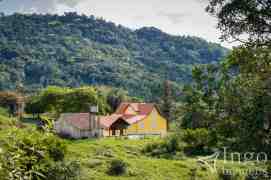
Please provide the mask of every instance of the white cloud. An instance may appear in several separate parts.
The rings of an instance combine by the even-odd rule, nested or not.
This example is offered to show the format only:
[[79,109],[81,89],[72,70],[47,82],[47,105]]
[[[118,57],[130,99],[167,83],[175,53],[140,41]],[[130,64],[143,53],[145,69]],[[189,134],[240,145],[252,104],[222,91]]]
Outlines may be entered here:
[[158,14],[158,15],[163,17],[163,16],[168,18],[172,23],[173,24],[178,24],[183,22],[184,21],[185,21],[186,16],[189,16],[189,14],[181,13],[169,13],[161,12],[159,13]]

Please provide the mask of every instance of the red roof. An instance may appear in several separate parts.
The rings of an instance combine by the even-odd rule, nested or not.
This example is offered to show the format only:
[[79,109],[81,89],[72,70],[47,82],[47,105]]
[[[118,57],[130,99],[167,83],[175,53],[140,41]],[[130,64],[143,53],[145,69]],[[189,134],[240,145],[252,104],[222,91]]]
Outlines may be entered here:
[[[128,123],[129,124],[133,124],[142,120],[146,118],[152,111],[155,107],[155,105],[150,103],[121,103],[120,105],[114,114],[107,116],[101,116],[100,115],[99,120],[101,127],[105,128],[109,128],[113,123],[120,119],[122,119]],[[90,114],[88,113],[66,113],[61,115],[60,119],[62,119],[67,122],[71,125],[80,129],[84,130],[88,130],[90,127]],[[137,113],[136,115],[126,114],[125,113],[126,109],[130,106]]]
[[62,114],[60,118],[62,119],[71,125],[80,129],[85,130],[89,129],[90,125],[89,123],[90,115],[89,113],[64,113],[66,114]]
[[150,114],[155,107],[155,105],[151,103],[121,103],[117,109],[115,113],[116,114],[125,114],[125,110],[130,106],[134,111],[138,112],[138,115],[146,115]]
[[104,128],[108,128],[115,122],[120,118],[123,116],[121,115],[113,114],[109,116],[100,116],[100,122],[101,126],[106,127]]
[[[100,122],[104,127],[108,128],[115,122],[120,118],[124,120],[129,124],[133,124],[146,118],[148,114],[150,114],[155,107],[155,105],[150,103],[121,103],[117,109],[115,113],[109,116],[105,116],[101,117]],[[131,107],[136,113],[136,115],[126,114],[125,112],[128,107]]]
[[142,120],[147,116],[145,115],[127,115],[117,114],[113,114],[109,116],[100,116],[100,122],[101,126],[105,127],[103,128],[108,128],[115,122],[120,119],[124,120],[125,121],[129,124],[130,124],[130,125]]

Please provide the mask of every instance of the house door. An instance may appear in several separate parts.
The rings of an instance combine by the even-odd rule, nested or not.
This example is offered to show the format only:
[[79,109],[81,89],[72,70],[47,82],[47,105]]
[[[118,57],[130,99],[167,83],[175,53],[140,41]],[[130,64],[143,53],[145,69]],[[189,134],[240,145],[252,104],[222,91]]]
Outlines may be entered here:
[[124,135],[123,130],[124,129],[120,129],[120,136],[123,136]]
[[115,136],[116,134],[116,130],[114,128],[112,131],[112,136]]

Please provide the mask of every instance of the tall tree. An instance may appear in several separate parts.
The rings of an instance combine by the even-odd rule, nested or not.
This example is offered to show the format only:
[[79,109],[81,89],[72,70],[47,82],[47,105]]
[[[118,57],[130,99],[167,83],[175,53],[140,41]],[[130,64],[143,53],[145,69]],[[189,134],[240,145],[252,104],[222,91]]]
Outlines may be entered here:
[[218,27],[222,33],[222,39],[227,40],[232,39],[243,42],[247,44],[265,45],[271,45],[271,0],[209,0],[209,4],[206,10],[211,14],[217,17],[218,21]]
[[[186,91],[186,109],[183,126],[187,128],[206,128],[216,133],[217,141],[222,145],[230,147],[232,150],[245,151],[254,151],[270,153],[271,143],[271,118],[270,113],[271,103],[271,90],[270,86],[271,78],[271,56],[270,52],[271,48],[271,8],[271,0],[211,0],[206,10],[217,17],[219,22],[217,27],[223,32],[222,39],[227,40],[234,39],[244,43],[240,47],[233,49],[232,53],[219,66],[217,70],[209,67],[205,67],[195,68],[193,72],[194,84]],[[240,38],[248,36],[245,42]]]
[[167,120],[168,125],[167,123],[167,128],[169,128],[169,124],[171,120],[172,122],[172,113],[171,115],[173,108],[173,103],[172,92],[171,85],[169,81],[170,80],[165,80],[164,83],[163,91],[162,104],[161,109],[163,113],[163,114],[166,118],[168,121]]

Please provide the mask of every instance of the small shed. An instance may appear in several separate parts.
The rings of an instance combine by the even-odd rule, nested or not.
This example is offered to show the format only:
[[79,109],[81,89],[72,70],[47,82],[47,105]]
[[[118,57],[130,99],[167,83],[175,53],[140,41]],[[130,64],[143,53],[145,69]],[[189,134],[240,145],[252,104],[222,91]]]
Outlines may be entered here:
[[57,121],[55,122],[54,127],[57,133],[65,137],[69,137],[77,139],[82,138],[96,137],[101,136],[101,130],[99,127],[99,120],[97,116],[91,116],[90,113],[63,113]]

